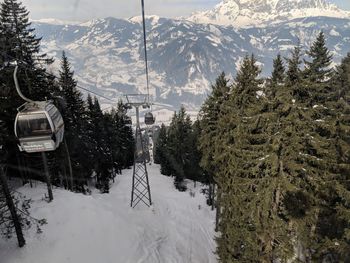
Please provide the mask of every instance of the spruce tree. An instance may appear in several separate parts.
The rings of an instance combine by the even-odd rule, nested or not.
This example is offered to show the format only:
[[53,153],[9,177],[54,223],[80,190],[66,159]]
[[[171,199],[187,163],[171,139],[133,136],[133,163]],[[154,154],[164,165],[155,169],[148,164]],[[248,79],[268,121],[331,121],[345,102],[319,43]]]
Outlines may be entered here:
[[304,75],[305,85],[311,98],[310,102],[313,103],[318,102],[323,103],[328,100],[331,89],[329,80],[333,71],[330,67],[332,63],[332,56],[329,50],[326,45],[325,37],[323,32],[321,32],[310,48],[310,49],[307,53],[311,60],[309,61],[305,60],[305,69],[303,73]]
[[[208,205],[214,205],[215,185],[214,176],[217,172],[219,165],[213,161],[214,152],[213,149],[216,142],[216,138],[218,135],[218,121],[222,113],[221,106],[228,99],[230,88],[229,81],[226,77],[225,73],[222,73],[216,80],[215,84],[212,87],[212,92],[206,100],[201,108],[200,115],[201,120],[200,123],[202,131],[201,132],[198,147],[201,154],[201,160],[200,164],[203,169],[204,181],[205,183],[209,184]],[[220,197],[217,194],[217,222],[219,219],[219,210],[220,212],[219,201]]]
[[189,163],[190,149],[189,140],[192,130],[192,123],[189,116],[188,116],[184,107],[181,107],[178,113],[174,113],[174,115],[168,131],[167,152],[168,159],[171,169],[171,173],[175,178],[175,187],[181,191],[183,191],[187,188],[183,185],[183,182],[186,177],[186,167]]
[[276,58],[273,62],[273,70],[272,74],[271,81],[273,84],[283,84],[283,83],[285,79],[285,69],[282,58],[280,54],[278,54]]
[[328,162],[325,170],[331,170],[333,177],[326,178],[322,186],[322,204],[319,215],[319,221],[316,228],[318,236],[318,248],[315,253],[318,259],[323,259],[327,256],[335,261],[341,262],[350,257],[350,245],[349,238],[350,218],[349,214],[350,210],[349,204],[350,190],[349,186],[350,164],[350,99],[349,79],[350,73],[350,60],[348,55],[337,68],[334,77],[330,80],[332,88],[330,98],[323,104],[318,103],[317,108],[321,110],[322,115],[319,113],[316,118],[322,117],[322,122],[318,122],[317,130],[320,135],[330,141],[332,146],[327,150],[331,158]]
[[[75,185],[79,186],[77,190],[82,190],[85,183],[90,174],[89,163],[86,159],[85,152],[87,151],[89,142],[88,135],[85,130],[86,130],[87,117],[84,102],[80,93],[77,88],[77,83],[74,77],[74,73],[71,68],[69,61],[64,52],[62,53],[61,67],[58,82],[60,89],[61,96],[65,101],[65,107],[61,111],[65,124],[65,136],[70,155],[65,157],[70,159],[75,179]],[[64,154],[67,154],[66,150]]]
[[169,161],[168,144],[167,130],[166,126],[162,123],[161,127],[157,141],[155,147],[155,163],[160,164],[161,168],[161,173],[164,175],[170,176],[171,174],[171,170]]
[[[6,213],[3,214],[3,208],[6,205],[8,208],[11,218],[12,224],[9,226],[15,228],[16,233],[19,247],[23,247],[25,244],[25,240],[23,234],[22,227],[22,223],[18,215],[17,210],[14,203],[13,198],[10,192],[6,176],[5,174],[6,156],[7,155],[5,146],[6,140],[7,135],[8,137],[8,132],[4,123],[0,119],[0,206],[2,209],[0,209],[0,225],[6,225]],[[9,227],[8,225],[5,227]]]
[[217,128],[218,124],[218,120],[221,114],[221,107],[225,100],[227,100],[230,89],[229,81],[226,77],[224,72],[216,80],[215,85],[212,85],[212,93],[206,100],[201,108],[200,114],[201,118],[202,133],[201,134],[199,148],[202,154],[201,165],[205,170],[210,178],[208,178],[208,182],[212,182],[212,178],[215,173],[215,165],[213,162],[213,153],[212,149],[215,144],[215,138],[218,132]]
[[300,66],[302,62],[301,58],[302,56],[300,44],[296,45],[291,53],[290,57],[286,59],[287,61],[288,68],[286,73],[287,75],[287,84],[291,86],[299,84],[301,81],[302,76]]
[[90,96],[88,98],[88,122],[87,129],[89,136],[89,150],[91,161],[92,166],[93,164],[93,171],[96,173],[97,183],[96,187],[100,189],[104,193],[108,193],[109,189],[109,180],[112,178],[110,169],[111,167],[111,162],[110,153],[107,141],[106,129],[106,119],[101,109],[98,99],[95,97],[93,102]]
[[187,140],[189,145],[188,150],[188,157],[187,161],[185,165],[186,177],[187,178],[196,182],[206,182],[207,178],[203,170],[200,165],[200,162],[202,158],[202,155],[199,149],[199,142],[202,131],[201,127],[200,122],[201,121],[197,120],[193,123],[192,128]]
[[283,62],[282,58],[280,54],[278,54],[276,58],[273,61],[273,69],[271,78],[268,79],[266,85],[266,93],[269,98],[273,98],[275,95],[276,89],[281,88],[283,88],[283,86],[286,80],[286,69]]
[[116,119],[115,121],[117,125],[117,129],[120,135],[120,143],[119,148],[121,148],[120,154],[118,158],[119,159],[121,160],[121,168],[124,169],[129,167],[133,165],[135,146],[135,140],[132,127],[128,124],[127,120],[130,118],[127,115],[127,111],[125,110],[125,106],[121,101],[118,105]]
[[312,82],[317,83],[321,83],[329,78],[332,71],[333,70],[329,68],[332,63],[332,56],[329,50],[326,45],[326,41],[324,33],[320,32],[315,41],[311,46],[307,54],[311,59],[310,61],[305,60],[305,66],[306,66],[304,74]]
[[262,80],[258,77],[261,69],[256,65],[256,58],[246,56],[237,75],[232,92],[222,108],[223,113],[220,117],[218,131],[216,139],[214,160],[219,168],[215,176],[218,184],[221,197],[220,201],[221,211],[219,229],[223,234],[218,239],[218,253],[222,262],[271,262],[279,258],[284,258],[292,253],[293,248],[288,242],[288,227],[278,215],[281,206],[279,190],[284,181],[276,166],[276,158],[273,154],[274,150],[270,145],[271,137],[278,131],[273,126],[277,116],[270,111],[268,102],[264,96],[256,96],[261,89]]
[[[28,17],[29,13],[22,4],[22,3],[16,0],[5,0],[1,3],[0,18],[0,39],[5,39],[1,44],[0,50],[1,60],[5,62],[12,62],[17,61],[20,67],[19,76],[18,76],[21,88],[23,89],[24,94],[34,100],[45,100],[45,98],[52,98],[52,91],[57,91],[53,82],[54,78],[46,74],[46,70],[42,67],[52,63],[52,59],[48,58],[45,54],[40,53],[40,44],[41,38],[36,37]],[[14,86],[12,78],[13,70],[10,66],[2,70],[1,75],[5,78],[1,80],[6,86],[11,87],[14,93],[12,93],[13,98],[18,101],[18,97],[15,93]]]
[[[18,107],[25,102],[17,95],[13,79],[14,66],[9,63],[16,61],[19,65],[18,78],[21,89],[24,94],[31,99],[36,100],[40,100],[51,99],[54,92],[58,90],[54,82],[54,77],[47,75],[44,66],[53,62],[44,54],[40,53],[40,38],[36,37],[30,23],[28,21],[28,13],[25,7],[23,7],[22,3],[16,0],[5,0],[1,3],[0,10],[0,61],[1,65],[0,72],[0,81],[1,85],[0,92],[0,119],[4,121],[8,130],[12,131],[14,122]],[[21,165],[17,162],[22,158],[19,154],[18,149],[13,132],[11,132],[6,144],[8,155],[8,162],[16,166]]]

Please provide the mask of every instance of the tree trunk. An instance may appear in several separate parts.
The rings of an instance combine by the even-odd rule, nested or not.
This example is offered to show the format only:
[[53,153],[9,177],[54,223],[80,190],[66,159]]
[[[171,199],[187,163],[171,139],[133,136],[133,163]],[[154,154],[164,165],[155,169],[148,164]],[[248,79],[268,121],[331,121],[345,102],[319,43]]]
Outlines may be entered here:
[[215,231],[218,232],[219,230],[219,226],[221,210],[220,200],[221,198],[221,193],[218,188],[217,190],[217,194],[216,205],[216,210],[215,227]]
[[212,195],[211,193],[212,200],[212,204],[211,202],[212,206],[212,211],[214,211],[215,207],[215,183],[213,183],[212,186]]
[[68,181],[67,173],[66,168],[66,166],[65,162],[62,162],[61,165],[61,167],[63,175],[64,184],[64,188],[67,189],[69,188]]
[[23,247],[25,245],[25,241],[22,230],[21,224],[18,216],[16,210],[10,191],[8,187],[7,180],[5,175],[4,168],[3,166],[0,166],[0,181],[6,199],[6,203],[9,209],[14,225],[17,237],[19,247]]
[[46,154],[45,152],[42,152],[42,157],[44,166],[44,170],[46,181],[48,192],[49,197],[49,201],[50,203],[53,199],[53,196],[51,183],[49,171],[48,166]]
[[65,138],[64,140],[64,144],[65,148],[66,156],[68,162],[69,172],[70,186],[70,190],[73,191],[74,187],[73,174],[71,162],[70,154],[66,140]]
[[19,167],[19,172],[21,177],[22,183],[22,185],[25,185],[26,183],[26,179],[24,170],[24,166],[21,158],[17,152],[16,155],[17,163]]

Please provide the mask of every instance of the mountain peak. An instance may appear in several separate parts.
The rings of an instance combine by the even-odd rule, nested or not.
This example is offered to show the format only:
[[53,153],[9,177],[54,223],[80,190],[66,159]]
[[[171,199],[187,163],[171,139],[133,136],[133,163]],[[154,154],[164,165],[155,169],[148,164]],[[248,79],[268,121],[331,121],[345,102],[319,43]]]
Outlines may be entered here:
[[336,5],[332,4],[325,0],[224,0],[213,8],[213,9],[208,11],[193,13],[188,20],[199,23],[208,23],[224,25],[232,25],[236,27],[240,27],[264,25],[268,23],[284,21],[304,17],[311,17],[320,16],[344,18],[350,18],[350,12],[339,9]]

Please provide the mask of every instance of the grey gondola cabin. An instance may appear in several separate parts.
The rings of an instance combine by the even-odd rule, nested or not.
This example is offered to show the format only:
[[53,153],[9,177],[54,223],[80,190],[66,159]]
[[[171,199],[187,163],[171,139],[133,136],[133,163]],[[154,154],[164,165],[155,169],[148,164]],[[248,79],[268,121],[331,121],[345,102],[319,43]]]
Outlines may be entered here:
[[145,124],[148,125],[153,125],[155,123],[155,119],[152,113],[151,112],[147,112],[145,115]]
[[15,134],[19,141],[19,147],[21,151],[24,151],[29,153],[55,151],[63,140],[64,134],[64,122],[60,113],[51,101],[46,102],[39,102],[27,103],[19,108],[15,123]]

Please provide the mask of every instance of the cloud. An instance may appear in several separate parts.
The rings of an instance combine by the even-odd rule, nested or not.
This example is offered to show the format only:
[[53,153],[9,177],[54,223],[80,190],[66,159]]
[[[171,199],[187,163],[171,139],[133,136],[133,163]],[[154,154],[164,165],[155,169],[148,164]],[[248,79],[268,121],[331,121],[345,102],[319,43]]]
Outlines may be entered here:
[[[69,20],[88,20],[94,18],[98,18],[112,16],[122,18],[127,18],[141,14],[140,5],[140,0],[68,0],[61,0],[57,1],[51,0],[23,0],[23,4],[27,7],[31,14],[31,18],[35,19],[46,18],[53,18]],[[145,0],[146,12],[148,14],[154,14],[166,17],[175,17],[187,15],[194,11],[207,9],[213,6],[219,2],[219,0]]]

